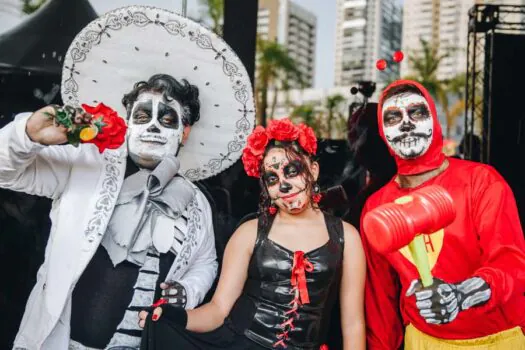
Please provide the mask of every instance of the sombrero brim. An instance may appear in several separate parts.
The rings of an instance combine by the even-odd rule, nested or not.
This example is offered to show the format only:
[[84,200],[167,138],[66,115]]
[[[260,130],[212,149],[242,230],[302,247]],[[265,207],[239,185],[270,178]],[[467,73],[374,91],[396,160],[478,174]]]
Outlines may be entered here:
[[61,91],[64,103],[72,105],[103,103],[118,111],[121,116],[126,117],[126,111],[121,102],[123,95],[131,90],[136,82],[145,81],[154,74],[168,74],[177,79],[185,79],[199,88],[200,118],[192,127],[189,138],[179,154],[182,174],[192,181],[201,180],[219,173],[230,166],[240,158],[248,136],[254,127],[255,111],[252,88],[246,69],[231,48],[218,36],[201,25],[167,10],[144,6],[130,6],[111,11],[93,21],[78,34],[70,46],[64,60]]

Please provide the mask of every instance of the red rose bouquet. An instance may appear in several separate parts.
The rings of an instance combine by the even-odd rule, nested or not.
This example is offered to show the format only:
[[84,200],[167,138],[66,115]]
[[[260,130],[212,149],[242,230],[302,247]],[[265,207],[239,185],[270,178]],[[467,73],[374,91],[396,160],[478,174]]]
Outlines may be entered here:
[[67,137],[70,144],[76,147],[81,143],[92,143],[96,145],[101,153],[106,149],[114,149],[118,148],[124,143],[127,127],[124,119],[118,116],[117,112],[102,103],[100,103],[95,107],[84,104],[82,105],[83,113],[79,113],[80,111],[70,106],[59,107],[55,107],[55,115],[48,114],[55,119],[56,123],[62,125],[67,128]]
[[247,138],[247,144],[243,152],[242,159],[246,173],[250,176],[255,177],[260,177],[260,166],[266,147],[271,140],[282,141],[296,141],[301,148],[307,153],[315,156],[317,148],[317,140],[314,131],[309,127],[302,123],[295,126],[288,118],[277,120],[271,120],[266,129],[261,126],[257,126]]

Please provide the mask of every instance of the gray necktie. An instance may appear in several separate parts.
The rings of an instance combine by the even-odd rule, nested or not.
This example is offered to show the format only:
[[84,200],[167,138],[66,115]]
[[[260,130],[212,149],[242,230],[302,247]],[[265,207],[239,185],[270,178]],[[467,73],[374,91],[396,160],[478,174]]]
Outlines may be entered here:
[[142,266],[149,248],[153,245],[159,253],[165,253],[173,246],[174,234],[173,221],[180,217],[195,194],[195,190],[187,180],[177,175],[180,165],[179,161],[174,155],[166,158],[152,171],[143,169],[125,179],[118,197],[116,206],[101,244],[106,248],[114,265],[126,260]]

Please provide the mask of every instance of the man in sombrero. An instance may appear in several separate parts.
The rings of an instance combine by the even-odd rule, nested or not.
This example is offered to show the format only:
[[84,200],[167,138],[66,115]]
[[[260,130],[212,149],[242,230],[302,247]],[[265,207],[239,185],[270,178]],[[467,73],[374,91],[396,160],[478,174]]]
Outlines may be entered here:
[[[199,25],[168,11],[150,7],[132,6],[112,11],[95,20],[80,32],[71,45],[64,62],[62,89],[62,100],[77,109],[72,122],[85,121],[107,110],[116,112],[127,121],[127,131],[124,144],[112,144],[110,132],[106,134],[104,149],[88,143],[73,146],[68,137],[68,129],[56,123],[58,107],[49,106],[33,113],[22,113],[0,131],[0,187],[52,198],[53,202],[51,213],[52,226],[44,261],[38,273],[36,284],[29,298],[21,325],[13,349],[135,349],[139,347],[141,332],[137,322],[137,313],[160,299],[190,310],[200,304],[211,287],[217,273],[217,261],[211,211],[207,199],[193,182],[218,174],[238,160],[254,121],[252,90],[246,71],[237,57],[223,40]],[[91,108],[78,109],[81,104],[99,105]]]

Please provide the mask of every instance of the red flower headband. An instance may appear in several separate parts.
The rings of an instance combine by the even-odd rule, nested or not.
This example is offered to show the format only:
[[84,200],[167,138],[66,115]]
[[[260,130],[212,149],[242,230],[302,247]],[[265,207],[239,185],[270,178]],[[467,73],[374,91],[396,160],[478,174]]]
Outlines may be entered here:
[[294,125],[288,118],[277,120],[271,120],[266,129],[261,126],[257,126],[247,139],[247,144],[243,152],[242,159],[246,173],[250,176],[255,177],[260,177],[260,166],[266,147],[271,140],[284,141],[297,141],[300,147],[306,152],[311,155],[315,155],[317,148],[317,140],[313,129],[302,123]]

